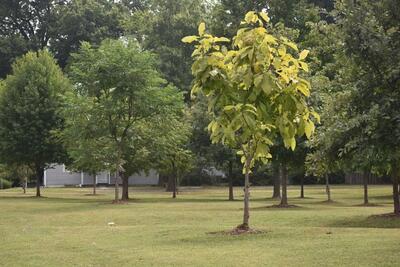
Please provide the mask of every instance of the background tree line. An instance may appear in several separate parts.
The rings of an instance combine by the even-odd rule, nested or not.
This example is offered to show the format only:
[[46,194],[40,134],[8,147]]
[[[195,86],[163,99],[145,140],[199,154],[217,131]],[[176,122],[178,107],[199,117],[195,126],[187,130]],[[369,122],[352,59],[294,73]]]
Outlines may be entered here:
[[[5,0],[0,2],[0,69],[2,102],[0,115],[1,155],[5,173],[11,173],[10,165],[32,169],[28,177],[36,175],[40,181],[42,171],[49,163],[65,161],[72,166],[94,172],[105,168],[111,170],[124,181],[124,175],[141,169],[158,168],[167,178],[164,183],[200,184],[217,182],[203,172],[206,167],[214,166],[228,174],[228,179],[222,182],[238,185],[242,184],[240,159],[235,156],[236,151],[221,145],[211,143],[206,128],[212,119],[207,112],[206,100],[199,96],[195,103],[191,101],[189,92],[193,84],[191,71],[193,47],[180,42],[183,37],[198,34],[198,24],[205,22],[210,33],[217,36],[233,37],[247,11],[267,11],[271,22],[266,26],[274,35],[289,38],[298,45],[299,50],[308,49],[308,78],[314,91],[308,101],[321,116],[321,123],[317,125],[316,135],[309,141],[300,137],[296,138],[297,150],[293,153],[288,151],[281,142],[276,142],[272,148],[275,156],[269,165],[256,164],[252,177],[255,184],[276,184],[275,198],[280,196],[278,173],[292,177],[293,183],[326,183],[329,193],[329,182],[342,182],[344,173],[355,172],[364,174],[366,197],[368,176],[372,173],[393,181],[394,201],[399,212],[398,195],[399,158],[398,151],[400,122],[398,113],[400,73],[399,60],[399,6],[396,0],[367,1],[341,0],[323,0],[205,1],[195,0],[101,1],[85,0],[63,1],[17,1]],[[165,140],[166,132],[155,138],[151,128],[166,122],[166,118],[157,114],[165,114],[182,129],[179,136],[169,135],[177,146],[168,148],[172,140]],[[125,69],[118,57],[127,52],[134,62],[149,70],[137,70],[147,75],[124,74]],[[81,108],[94,115],[90,118],[68,117],[62,112],[67,108],[82,115]],[[135,105],[142,99],[150,107],[160,101],[167,106],[168,112]],[[183,165],[191,168],[170,165],[179,158],[192,159]],[[108,105],[122,105],[119,114],[111,114]],[[100,129],[97,119],[104,121],[108,118],[108,129]],[[106,162],[106,166],[90,166],[94,161],[90,157]],[[80,148],[70,136],[76,136],[76,132],[80,133]],[[136,122],[131,110],[140,110],[140,119]],[[125,127],[112,123],[113,119],[126,122]],[[40,73],[35,72],[39,67],[47,70]],[[75,84],[92,83],[80,88]],[[140,88],[145,96],[136,95]],[[176,132],[166,126],[165,131]],[[101,157],[105,154],[109,155],[108,160]],[[135,58],[135,52],[143,55]],[[78,127],[85,124],[84,130]]]

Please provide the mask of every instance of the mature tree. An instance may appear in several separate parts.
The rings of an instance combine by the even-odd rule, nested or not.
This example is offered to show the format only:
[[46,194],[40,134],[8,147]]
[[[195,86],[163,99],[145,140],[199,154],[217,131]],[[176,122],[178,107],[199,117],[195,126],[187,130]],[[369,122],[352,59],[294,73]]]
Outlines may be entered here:
[[[132,33],[142,42],[145,49],[150,50],[157,54],[160,60],[160,70],[166,80],[185,92],[189,91],[192,78],[190,71],[192,48],[184,45],[179,41],[185,36],[196,33],[197,26],[205,17],[207,13],[206,4],[200,0],[183,0],[179,1],[171,0],[155,0],[148,3],[148,9],[137,13],[130,17],[131,21],[127,23],[127,33]],[[136,23],[139,19],[140,23]]]
[[86,41],[94,45],[99,45],[101,41],[107,38],[117,38],[123,35],[123,22],[128,15],[128,11],[122,4],[107,0],[73,0],[64,5],[57,6],[56,10],[57,14],[57,18],[51,26],[54,30],[50,40],[50,46],[61,66],[64,67],[66,64],[70,54],[78,50],[82,41]]
[[215,37],[205,33],[205,26],[203,22],[199,26],[199,36],[189,36],[184,38],[183,42],[197,42],[196,48],[193,54],[195,61],[192,67],[192,71],[195,78],[192,93],[203,92],[208,99],[209,109],[214,116],[208,127],[212,141],[227,144],[233,148],[237,149],[242,161],[245,178],[244,214],[242,223],[237,229],[249,230],[249,174],[256,161],[260,160],[264,162],[271,158],[270,149],[276,133],[281,136],[285,146],[294,150],[296,145],[295,136],[305,134],[310,137],[314,129],[314,124],[311,120],[311,115],[318,116],[308,108],[305,99],[310,94],[308,82],[298,76],[302,69],[307,71],[308,67],[304,60],[309,51],[302,51],[297,59],[290,53],[298,51],[297,46],[284,37],[277,38],[267,32],[264,26],[269,20],[266,13],[248,12],[245,17],[242,28],[238,30],[233,42],[233,49],[229,50],[220,43],[229,42],[227,38]]
[[[55,20],[55,1],[47,0],[36,1],[24,0],[20,0],[16,1],[12,0],[4,0],[0,2],[0,34],[2,41],[1,53],[2,59],[1,71],[0,76],[5,76],[10,70],[11,62],[14,61],[15,57],[20,56],[30,50],[34,50],[36,51],[47,46],[50,38],[52,29],[51,25]],[[12,50],[8,50],[6,46],[14,48]],[[58,4],[66,1],[57,1]]]
[[354,137],[366,133],[361,144],[366,147],[370,148],[379,160],[380,164],[373,165],[373,170],[381,172],[385,171],[392,177],[393,189],[394,215],[400,215],[399,184],[399,167],[400,159],[399,148],[400,134],[398,108],[400,100],[400,94],[398,89],[400,85],[400,68],[398,63],[400,59],[400,36],[397,31],[400,26],[400,7],[397,0],[369,1],[364,0],[358,1],[337,1],[336,19],[340,26],[340,33],[343,37],[344,51],[346,56],[355,63],[351,65],[354,69],[352,78],[354,89],[352,93],[348,112],[350,117],[356,118],[368,117],[368,123],[359,123],[358,132]]
[[35,53],[31,51],[16,61],[13,65],[13,72],[5,79],[1,93],[0,102],[0,153],[1,161],[8,164],[14,164],[30,166],[35,171],[37,188],[36,196],[40,197],[40,187],[43,177],[45,168],[49,167],[50,164],[62,161],[64,154],[63,147],[59,139],[53,133],[63,127],[63,120],[60,113],[63,102],[60,95],[67,91],[70,85],[67,79],[63,76],[62,72],[51,55],[46,50]]
[[[105,38],[110,37],[115,38],[122,35],[125,18],[129,16],[128,4],[115,1],[101,0],[75,0],[73,1],[61,0],[54,1],[50,0],[33,1],[29,0],[1,0],[0,5],[0,57],[3,59],[0,64],[0,78],[9,73],[11,64],[15,58],[24,54],[30,50],[36,51],[47,47],[53,52],[61,67],[65,66],[71,52],[75,52],[79,47],[81,41],[88,41],[98,45]],[[129,8],[133,8],[136,4],[130,3]]]
[[123,165],[128,162],[127,153],[133,148],[135,138],[140,138],[136,127],[142,122],[158,114],[165,113],[169,110],[174,108],[179,101],[179,95],[174,87],[164,87],[163,82],[155,68],[156,62],[152,54],[142,50],[136,42],[131,40],[105,40],[98,49],[93,47],[88,43],[84,43],[78,53],[74,54],[72,63],[69,68],[70,75],[75,84],[77,94],[86,97],[92,97],[91,106],[87,113],[88,117],[96,127],[96,133],[91,137],[103,139],[106,145],[101,149],[109,150],[107,162],[110,170],[116,172],[115,185],[115,201],[119,202],[119,177],[124,171]]

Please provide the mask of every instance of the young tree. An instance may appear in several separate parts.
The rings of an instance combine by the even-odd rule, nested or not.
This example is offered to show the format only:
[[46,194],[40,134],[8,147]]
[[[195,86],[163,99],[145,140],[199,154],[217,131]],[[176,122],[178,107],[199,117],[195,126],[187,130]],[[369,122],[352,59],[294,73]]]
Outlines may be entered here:
[[133,145],[135,139],[140,137],[136,128],[142,122],[157,115],[162,114],[178,106],[180,95],[175,88],[168,86],[164,88],[164,82],[156,70],[156,62],[154,56],[150,53],[142,50],[136,42],[131,40],[104,40],[98,49],[84,42],[78,53],[72,55],[72,63],[69,67],[70,75],[75,84],[76,94],[83,97],[90,97],[90,107],[86,114],[92,125],[96,126],[92,138],[103,140],[101,150],[106,151],[107,159],[104,163],[108,164],[110,171],[116,172],[115,183],[115,202],[119,202],[119,178],[124,172],[124,165],[130,160],[126,156],[131,149],[135,149]]
[[106,155],[107,151],[102,150],[105,144],[103,143],[104,139],[97,138],[93,138],[97,133],[97,126],[90,117],[89,113],[92,107],[92,98],[79,96],[71,92],[66,95],[66,104],[63,110],[63,115],[65,123],[65,127],[60,135],[65,145],[68,154],[71,159],[68,168],[78,171],[83,171],[92,176],[93,182],[93,195],[96,195],[96,177],[97,173],[107,170],[107,159]]
[[14,165],[0,165],[0,169],[1,177],[5,177],[6,179],[14,182],[18,182],[21,186],[24,194],[26,194],[26,192],[28,180],[34,173],[32,172],[32,168],[26,165],[18,165],[12,164]]
[[158,124],[156,122],[154,125],[162,124],[162,127],[157,129],[158,133],[153,135],[155,142],[158,156],[157,160],[158,168],[161,172],[167,174],[172,181],[172,197],[176,199],[177,192],[177,188],[183,175],[191,169],[193,165],[193,153],[187,148],[188,146],[191,133],[191,125],[187,113],[182,112],[183,108],[180,112],[175,113],[165,114]]
[[308,71],[308,66],[304,61],[308,53],[306,50],[299,53],[299,58],[295,57],[290,53],[298,51],[297,46],[284,37],[277,38],[267,32],[264,26],[270,20],[266,13],[249,12],[233,40],[233,49],[229,50],[221,44],[230,40],[223,37],[215,37],[205,32],[205,26],[202,22],[198,28],[199,36],[188,36],[182,39],[186,43],[197,42],[193,56],[195,60],[192,67],[194,78],[192,94],[203,92],[208,101],[209,110],[212,114],[212,120],[208,127],[213,142],[226,144],[237,150],[243,164],[243,172],[245,176],[243,223],[237,229],[249,230],[249,175],[256,161],[260,160],[266,163],[271,158],[270,149],[276,134],[281,135],[285,147],[295,150],[296,142],[295,136],[306,134],[309,138],[314,130],[314,125],[310,116],[319,116],[307,107],[306,98],[310,95],[309,83],[298,76],[302,69]]
[[64,77],[62,72],[49,52],[45,50],[36,53],[30,52],[16,61],[13,65],[13,72],[5,80],[1,91],[0,102],[0,153],[1,161],[7,164],[13,164],[31,166],[35,172],[36,178],[36,196],[40,197],[40,187],[44,173],[44,169],[48,167],[51,163],[62,162],[65,155],[62,143],[54,133],[63,127],[63,120],[61,114],[61,108],[63,104],[61,95],[69,89],[70,85],[67,79]]

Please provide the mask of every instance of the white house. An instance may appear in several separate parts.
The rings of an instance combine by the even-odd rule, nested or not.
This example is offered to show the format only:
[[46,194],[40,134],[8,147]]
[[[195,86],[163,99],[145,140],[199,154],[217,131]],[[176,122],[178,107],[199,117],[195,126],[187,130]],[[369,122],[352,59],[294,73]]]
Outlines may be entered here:
[[[58,186],[77,185],[75,186],[92,185],[93,183],[93,177],[87,173],[83,172],[72,172],[66,169],[64,164],[60,165],[56,164],[51,167],[45,170],[44,175],[43,184],[45,187]],[[133,175],[129,177],[129,185],[157,185],[159,181],[159,174],[154,170],[152,170],[147,174],[143,172]],[[107,185],[114,184],[115,180],[114,175],[110,174],[110,172],[100,172],[96,177],[96,183],[102,185]]]

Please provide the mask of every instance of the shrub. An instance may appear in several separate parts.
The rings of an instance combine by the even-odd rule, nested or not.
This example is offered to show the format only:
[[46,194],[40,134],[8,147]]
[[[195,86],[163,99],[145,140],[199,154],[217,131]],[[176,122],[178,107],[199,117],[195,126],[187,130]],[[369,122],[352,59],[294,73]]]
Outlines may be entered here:
[[0,189],[6,189],[11,188],[11,182],[5,179],[1,178],[0,179]]

